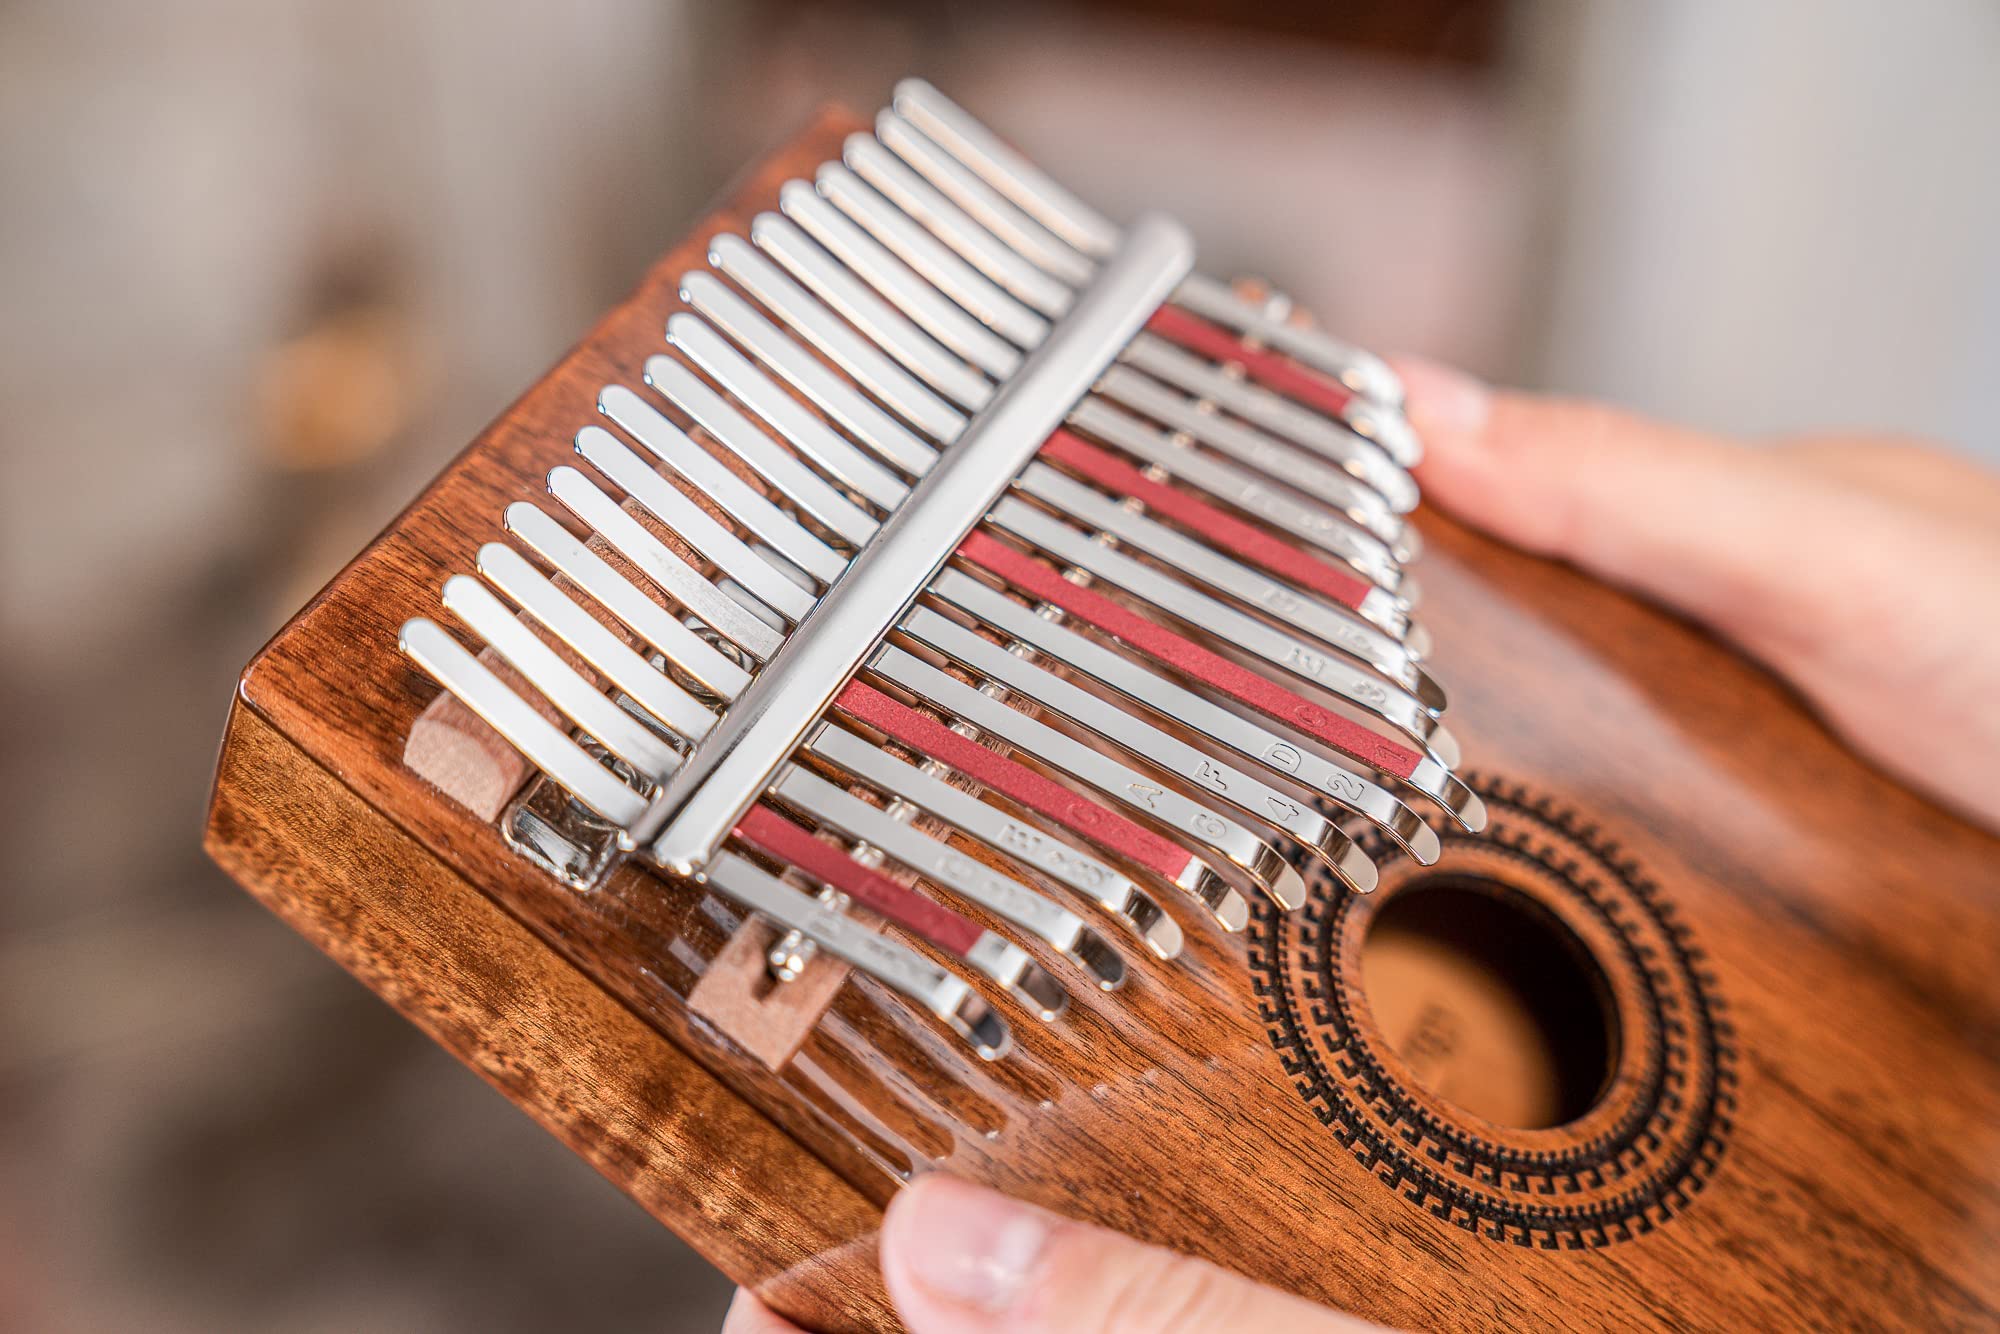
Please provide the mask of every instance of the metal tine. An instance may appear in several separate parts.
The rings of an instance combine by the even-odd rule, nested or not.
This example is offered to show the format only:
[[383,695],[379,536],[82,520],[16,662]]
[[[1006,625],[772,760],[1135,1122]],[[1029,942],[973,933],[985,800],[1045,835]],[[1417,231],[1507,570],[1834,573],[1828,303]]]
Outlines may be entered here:
[[[1483,804],[1435,755],[1411,749],[1304,697],[1266,674],[1247,667],[1062,575],[983,533],[973,533],[957,554],[1124,642],[1168,669],[1186,674],[1223,698],[1276,720],[1301,736],[1416,789],[1474,831],[1483,819]],[[1118,584],[1145,582],[1130,561],[1035,511],[1007,514],[1002,523],[1044,554]],[[1307,679],[1326,664],[1322,655],[1310,655],[1293,668]],[[1010,500],[996,507],[996,519],[1004,507],[1028,508]],[[1210,601],[1209,615],[1228,610]]]
[[1076,298],[1074,290],[995,237],[875,137],[859,131],[843,141],[843,159],[847,166],[912,219],[920,223],[1009,294],[1050,320],[1061,318]]
[[443,587],[443,604],[480,636],[564,715],[651,782],[680,763],[675,746],[615,703],[571,667],[475,577],[460,574],[449,577]]
[[1197,489],[1252,518],[1311,545],[1349,565],[1383,588],[1384,598],[1356,610],[1394,636],[1407,629],[1406,615],[1416,600],[1410,593],[1414,578],[1396,566],[1385,582],[1363,567],[1367,554],[1355,545],[1353,528],[1317,506],[1297,501],[1226,462],[1178,446],[1170,435],[1098,399],[1086,399],[1071,414],[1070,425]]
[[740,664],[716,649],[633,584],[546,513],[529,502],[513,502],[504,513],[505,528],[549,564],[710,693],[725,697],[734,696],[748,683],[749,675]]
[[[669,318],[666,334],[670,343],[738,400],[750,408],[802,456],[837,481],[882,510],[892,510],[907,493],[907,486],[896,473],[825,424],[767,377],[711,326],[692,314],[681,312]],[[662,355],[648,361],[648,375],[656,369],[655,362],[668,362]]]
[[[782,928],[797,930],[831,953],[920,1004],[958,1031],[983,1059],[998,1059],[1012,1046],[1006,1023],[965,981],[905,945],[870,931],[829,906],[785,885],[736,854],[724,852],[709,871],[709,882],[746,908],[763,913]],[[400,649],[580,803],[615,826],[627,827],[643,813],[646,800],[505,684],[435,623],[419,617],[404,624],[399,636]],[[618,736],[617,746],[583,723],[610,751],[629,746],[629,759],[647,751],[639,736],[651,736],[640,723],[593,689],[543,644],[544,659],[524,651],[536,670],[521,673],[573,720],[568,704],[581,704],[601,728]],[[499,629],[512,645],[493,644],[518,669],[522,665],[508,650],[541,643],[470,576],[455,576],[446,587],[447,604],[479,620],[476,630]],[[1018,949],[982,931],[984,954],[999,957]],[[1020,977],[1034,987],[1033,1004],[1046,1011],[1048,990],[1029,974],[1031,961]]]
[[715,237],[708,256],[717,269],[732,279],[893,411],[932,438],[944,442],[955,440],[965,424],[965,417],[788,277],[747,242],[731,235]]
[[875,850],[929,882],[984,907],[1068,957],[1087,971],[1100,990],[1110,991],[1122,986],[1128,973],[1123,959],[1108,941],[1075,915],[1040,893],[991,868],[803,767],[791,764],[769,791],[772,798],[802,810],[819,823]]
[[821,194],[929,282],[1002,337],[1019,348],[1035,347],[1047,336],[1049,321],[1030,307],[1014,298],[887,200],[842,163],[826,163],[815,174],[815,185]]
[[[906,417],[944,415],[953,425],[936,427],[946,440],[956,435],[965,419],[922,389],[912,377],[871,350],[866,358],[844,344],[862,341],[843,326],[844,340],[822,335],[817,341],[830,358],[892,404],[915,403],[902,408]],[[761,301],[793,327],[809,331],[838,321],[806,291],[777,274],[774,267],[759,259],[756,266],[739,264],[738,271]],[[1321,610],[1317,618],[1302,594],[1286,594],[1262,577],[1239,567],[1236,584],[1262,585],[1264,611],[1273,608],[1272,592],[1280,593],[1281,619],[1307,622],[1300,627],[1342,653],[1352,652],[1357,639],[1367,646],[1368,637],[1344,617]],[[1393,708],[1407,699],[1413,733],[1427,739],[1437,730],[1426,714],[1427,706],[1358,673],[1345,673],[1328,663],[1319,674],[1318,683],[1345,695],[1362,708],[1378,712],[1388,705],[1390,721],[1400,721]],[[1194,563],[1202,574],[1212,572],[1221,557],[1144,520],[1108,517],[1100,512],[1118,507],[1096,504],[1106,529],[1123,529],[1151,553],[1171,563]],[[1042,492],[1061,491],[1084,507],[1102,498],[1050,472],[1035,472]],[[1385,669],[1400,680],[1420,681],[1404,649],[1362,658],[1372,664],[1386,659]],[[1310,660],[1325,663],[1324,655],[1311,653],[1273,631],[1262,636],[1262,642],[1277,646],[1281,666],[1286,656],[1300,651]],[[934,453],[925,442],[905,432],[896,444],[898,454],[913,459]],[[1149,587],[1176,589],[1180,586],[1154,572]],[[1433,689],[1427,693],[1441,706],[1443,696]],[[837,393],[860,397],[849,387]],[[1450,747],[1448,738],[1437,745]]]
[[577,652],[587,663],[665,727],[690,741],[701,738],[713,725],[713,714],[691,695],[673,683],[619,637],[575,603],[513,549],[501,542],[483,544],[476,558],[476,569],[500,592]]
[[1271,846],[1246,827],[1169,788],[1163,788],[1105,754],[1019,711],[902,649],[885,645],[869,659],[869,671],[1073,778],[1135,810],[1198,847],[1212,851],[1255,891],[1284,906],[1302,902],[1305,888],[1298,872]]
[[[1141,334],[1121,358],[1330,459],[1383,496],[1397,514],[1406,513],[1417,504],[1417,490],[1407,471],[1372,440],[1276,393],[1230,376],[1223,368],[1152,334]],[[884,109],[876,118],[876,138],[1005,246],[1073,288],[1088,283],[1096,263],[1046,227],[894,109]],[[1372,363],[1370,375],[1387,371],[1380,362],[1360,349],[1348,349],[1348,360]],[[1206,294],[1200,281],[1194,282],[1194,299],[1200,303]]]
[[1176,384],[1241,419],[1282,436],[1333,462],[1378,493],[1400,515],[1416,508],[1420,492],[1408,470],[1373,441],[1325,415],[1230,373],[1220,366],[1152,333],[1141,333],[1126,349],[1120,360],[1151,375]]
[[747,909],[761,913],[783,928],[799,931],[824,950],[919,1004],[962,1036],[983,1060],[998,1060],[1012,1048],[1012,1035],[1004,1019],[962,979],[901,943],[864,927],[835,908],[784,883],[736,853],[725,851],[716,858],[707,873],[709,883]]
[[751,242],[777,260],[786,270],[865,335],[871,344],[883,350],[953,402],[971,406],[983,405],[994,393],[994,384],[926,333],[841,264],[788,217],[768,211],[751,220]]
[[1032,218],[892,108],[879,112],[875,124],[877,138],[1010,248],[1073,288],[1088,284],[1096,270],[1095,262]]
[[[967,869],[943,844],[792,765],[775,790],[819,821],[830,822],[937,883],[995,911],[1087,968],[1098,986],[1109,989],[1122,983],[1125,965],[1114,949],[1081,921],[1035,891],[993,871]],[[496,587],[564,641],[650,715],[678,734],[694,741],[707,733],[716,720],[707,707],[678,687],[504,544],[490,542],[479,551],[478,568]],[[642,597],[599,560],[598,585],[609,579],[634,596]],[[543,660],[537,686],[561,677]],[[564,681],[574,699],[577,683]],[[656,779],[666,770],[646,770]]]
[[686,563],[577,469],[564,465],[549,472],[547,483],[550,493],[590,528],[600,535],[651,582],[713,630],[758,660],[768,658],[782,642],[782,632],[737,600],[720,592],[708,579]]
[[743,528],[821,585],[830,585],[846,567],[848,558],[829,546],[705,450],[631,389],[611,384],[600,391],[598,408],[657,458],[710,499]]
[[[1120,233],[1116,226],[1013,151],[976,120],[922,79],[906,79],[896,86],[892,107],[935,143],[1038,222],[1084,255],[1100,260],[1116,247]],[[1331,374],[1355,392],[1392,408],[1401,404],[1401,383],[1380,359],[1317,331],[1300,329],[1269,318],[1221,284],[1195,275],[1183,283],[1175,298],[1201,314],[1250,333],[1303,362]]]
[[703,429],[815,522],[851,545],[863,545],[878,527],[874,518],[800,458],[771,439],[682,364],[662,353],[649,358],[643,370],[647,383],[690,415]]
[[915,476],[930,465],[928,455],[911,456],[904,442],[914,439],[890,414],[859,393],[752,308],[712,273],[695,271],[683,276],[680,297],[846,429],[863,445],[906,474]]
[[1322,501],[1383,545],[1384,553],[1399,562],[1408,562],[1418,555],[1417,539],[1379,493],[1342,470],[1265,433],[1203,409],[1200,402],[1128,366],[1112,366],[1100,382],[1100,392],[1279,483]]
[[931,597],[958,608],[983,623],[1182,728],[1332,800],[1379,825],[1420,863],[1436,862],[1441,848],[1436,835],[1414,811],[1384,787],[1282,736],[1264,724],[1245,717],[1156,673],[1090,638],[1058,624],[994,588],[958,570],[941,571],[928,590]]
[[873,236],[836,208],[808,182],[794,179],[780,188],[780,211],[821,244],[834,257],[885,296],[936,341],[995,379],[1004,379],[1018,368],[1023,355],[1018,348],[966,313]]
[[1156,957],[1169,961],[1180,954],[1184,939],[1178,924],[1141,888],[1118,870],[1021,820],[1016,819],[924,767],[912,765],[854,733],[827,722],[808,738],[805,749],[818,759],[928,813],[967,836],[1043,876],[1093,900],[1103,910],[1126,924]]
[[[1446,699],[1427,675],[1413,665],[1400,677],[1369,657],[1370,641],[1350,618],[1326,603],[1229,558],[1204,542],[1164,526],[1041,462],[1024,469],[1015,489],[1080,524],[1117,540],[1124,549],[1155,559],[1239,605],[1250,607],[1392,677],[1396,684],[1378,696],[1379,684],[1365,673],[1347,672],[1340,693],[1358,705],[1421,738],[1433,735],[1437,729],[1419,718],[1441,715]],[[1206,631],[1231,639],[1220,627],[1204,626]]]
[[399,633],[399,650],[482,719],[544,773],[595,814],[615,826],[627,826],[644,812],[645,798],[604,767],[569,736],[519,696],[437,624],[423,617],[405,622]]
[[[679,751],[597,688],[544,643],[473,577],[457,574],[444,584],[444,603],[499,652],[550,703],[648,781],[657,783],[682,763]],[[644,708],[640,693],[656,700],[667,695],[666,712],[688,721],[683,736],[697,738],[711,728],[715,718],[505,547],[491,543],[481,562],[503,573],[528,599],[522,604]],[[1059,1014],[1068,1000],[1060,985],[1019,948],[987,931],[980,931],[958,951],[965,960],[1017,993],[1047,1019]],[[887,888],[870,879],[840,880],[841,871],[822,865],[818,877],[839,881],[836,887],[860,897],[867,887],[876,891],[864,902],[942,948],[953,949],[953,937],[933,927],[935,905],[888,881]],[[1049,943],[1065,952],[1082,947],[1080,960],[1101,986],[1108,971],[1123,964],[1100,940],[1080,941],[1056,921]],[[988,895],[1016,910],[1027,890],[1009,896],[992,884],[972,882],[953,886],[976,900]],[[751,840],[786,860],[801,861],[802,846],[771,847],[768,839],[751,834]],[[1050,924],[1023,921],[1032,930]],[[817,814],[817,793],[809,806]],[[671,728],[666,716],[653,715]],[[807,839],[830,852],[831,846]]]
[[[866,134],[854,134],[843,143],[844,162],[891,202],[961,257],[1015,297],[1045,316],[1059,317],[1073,297],[1072,290],[1014,251],[878,140]],[[1330,501],[1356,516],[1356,521],[1372,527],[1377,521],[1397,528],[1394,514],[1381,505],[1379,516],[1367,514],[1376,507],[1352,493],[1351,481],[1338,488],[1344,494]],[[1203,417],[1173,423],[1201,440],[1225,433],[1228,423]],[[1281,466],[1286,459],[1269,457],[1276,442],[1266,442],[1249,461],[1265,467],[1275,479],[1289,480],[1289,472]],[[1099,390],[1121,398],[1142,388],[1108,375]],[[1243,443],[1240,437],[1209,441],[1217,447],[1242,453]]]
[[812,594],[761,553],[755,551],[602,427],[590,426],[577,433],[575,450],[669,529],[745,589],[765,607],[795,624],[812,606]]
[[[1191,791],[1235,807],[1292,838],[1355,891],[1365,893],[1376,887],[1376,867],[1331,820],[1246,773],[1159,729],[1133,711],[1104,707],[1107,701],[933,611],[917,607],[899,623],[900,632],[969,671],[988,679],[1172,776]],[[1287,911],[1301,906],[1299,902],[1284,902]]]
[[[1155,516],[1197,536],[1201,549],[1213,549],[1217,560],[1272,573],[1301,597],[1317,598],[1320,609],[1336,608],[1340,623],[1323,626],[1290,608],[1291,593],[1257,586],[1252,602],[1258,609],[1321,636],[1414,690],[1433,712],[1442,711],[1444,695],[1417,666],[1426,634],[1394,610],[1394,596],[1314,553],[1228,511],[1193,492],[1168,485],[1164,471],[1146,469],[1066,429],[1053,434],[1038,453],[1038,460],[1073,475],[1104,491],[1137,516]],[[1361,613],[1377,602],[1374,614],[1402,627],[1399,640]],[[1188,572],[1199,581],[1223,587],[1206,568]]]
[[1220,642],[1271,664],[1279,671],[1320,688],[1385,721],[1417,740],[1448,766],[1458,763],[1459,748],[1435,716],[1410,693],[1347,665],[1343,655],[1318,652],[1278,628],[1223,603],[1015,498],[1006,498],[991,509],[988,523],[1012,534],[1052,558],[1104,581],[1185,625],[1204,638]]

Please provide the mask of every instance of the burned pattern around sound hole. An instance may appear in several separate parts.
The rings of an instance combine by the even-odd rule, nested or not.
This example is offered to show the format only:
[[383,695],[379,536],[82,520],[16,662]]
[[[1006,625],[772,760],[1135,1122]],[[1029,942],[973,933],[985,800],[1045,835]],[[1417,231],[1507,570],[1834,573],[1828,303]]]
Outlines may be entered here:
[[1336,1142],[1402,1197],[1471,1232],[1529,1247],[1578,1250],[1625,1240],[1672,1220],[1714,1172],[1727,1136],[1734,1099],[1733,1053],[1712,977],[1689,932],[1638,865],[1580,815],[1513,782],[1478,775],[1469,780],[1490,806],[1490,826],[1478,837],[1443,830],[1444,852],[1437,868],[1418,868],[1372,831],[1360,840],[1384,869],[1382,896],[1424,876],[1470,874],[1496,880],[1555,916],[1583,925],[1597,966],[1620,998],[1617,1073],[1597,1106],[1567,1127],[1521,1132],[1472,1118],[1411,1085],[1359,994],[1361,944],[1373,907],[1326,875],[1308,876],[1310,901],[1294,915],[1260,906],[1251,926],[1250,954],[1263,1021],[1284,1069]]

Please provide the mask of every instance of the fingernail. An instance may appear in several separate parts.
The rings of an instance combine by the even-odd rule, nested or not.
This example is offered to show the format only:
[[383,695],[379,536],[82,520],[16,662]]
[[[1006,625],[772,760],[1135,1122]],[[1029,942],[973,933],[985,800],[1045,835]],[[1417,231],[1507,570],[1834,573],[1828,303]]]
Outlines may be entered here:
[[1455,368],[1422,359],[1398,360],[1397,367],[1405,386],[1408,416],[1420,435],[1450,433],[1473,436],[1484,429],[1492,413],[1493,397],[1491,389],[1483,382]]
[[1048,1234],[1047,1222],[1038,1211],[983,1188],[941,1174],[926,1177],[906,1190],[891,1209],[885,1232],[885,1245],[910,1278],[937,1298],[991,1312],[1008,1308],[1022,1292],[1036,1269]]

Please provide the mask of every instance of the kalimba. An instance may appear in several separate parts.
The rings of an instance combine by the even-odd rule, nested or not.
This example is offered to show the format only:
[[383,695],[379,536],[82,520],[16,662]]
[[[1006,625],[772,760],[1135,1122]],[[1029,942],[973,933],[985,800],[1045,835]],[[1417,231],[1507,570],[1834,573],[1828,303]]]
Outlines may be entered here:
[[[809,1325],[866,1328],[891,1322],[871,1261],[880,1207],[915,1172],[949,1169],[1389,1322],[1419,1325],[1982,1324],[1995,1315],[1994,842],[1865,770],[1753,667],[1656,611],[1434,519],[1420,602],[1413,437],[1386,364],[1315,329],[1267,290],[1201,275],[1189,235],[1158,215],[1114,226],[925,83],[908,81],[868,130],[832,112],[758,171],[261,653],[244,674],[218,776],[208,847],[258,895],[734,1276]],[[1418,942],[1394,965],[1363,962],[1375,937]],[[1523,1016],[1556,1054],[1537,1066]]]

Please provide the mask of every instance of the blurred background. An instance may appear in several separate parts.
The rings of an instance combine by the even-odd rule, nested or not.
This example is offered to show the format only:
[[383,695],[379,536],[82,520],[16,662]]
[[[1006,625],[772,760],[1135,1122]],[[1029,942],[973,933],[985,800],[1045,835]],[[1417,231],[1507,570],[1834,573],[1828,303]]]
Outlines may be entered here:
[[872,111],[901,73],[922,72],[1114,216],[1159,205],[1194,224],[1209,272],[1269,276],[1347,338],[1746,433],[1844,425],[1920,431],[2000,459],[2000,11],[1987,0],[1705,0],[1602,7],[1543,0],[1151,1],[1044,4],[573,1],[545,6],[375,0],[13,0],[0,6],[0,1078],[0,1327],[66,1330],[712,1330],[728,1288],[621,1195],[230,885],[197,850],[209,775],[234,673],[268,635],[689,225],[728,178],[828,98]]

